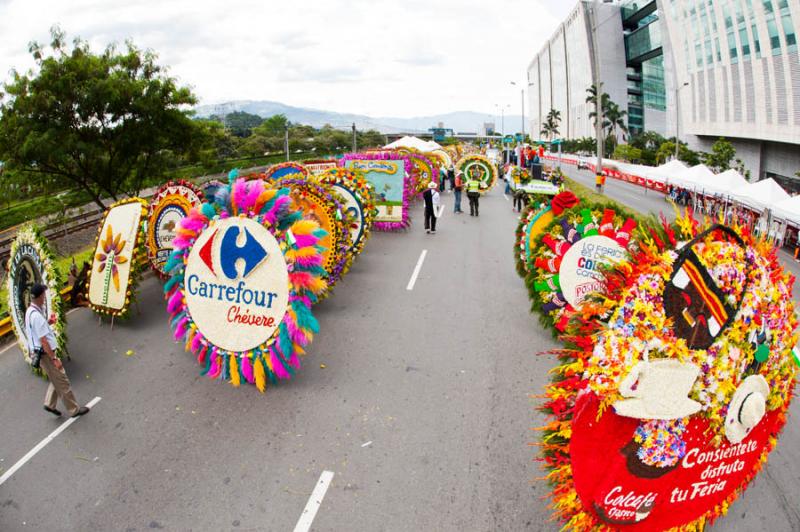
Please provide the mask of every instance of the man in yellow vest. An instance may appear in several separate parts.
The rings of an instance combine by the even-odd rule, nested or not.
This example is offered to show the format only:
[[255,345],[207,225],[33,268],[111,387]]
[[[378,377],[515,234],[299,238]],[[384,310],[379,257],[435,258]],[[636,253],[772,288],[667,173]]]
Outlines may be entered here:
[[475,177],[474,172],[469,172],[469,175],[467,183],[467,194],[469,202],[471,216],[479,216],[479,212],[480,184],[481,184],[480,180]]

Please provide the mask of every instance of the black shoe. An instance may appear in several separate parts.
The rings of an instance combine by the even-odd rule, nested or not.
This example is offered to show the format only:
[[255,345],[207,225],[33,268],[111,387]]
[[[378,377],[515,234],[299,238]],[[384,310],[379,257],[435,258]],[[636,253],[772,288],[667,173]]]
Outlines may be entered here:
[[62,413],[58,410],[54,408],[51,408],[45,405],[43,408],[44,408],[44,410],[58,417],[62,416]]
[[81,406],[76,413],[71,416],[73,418],[85,415],[85,414],[89,413],[90,409],[89,408],[85,406]]

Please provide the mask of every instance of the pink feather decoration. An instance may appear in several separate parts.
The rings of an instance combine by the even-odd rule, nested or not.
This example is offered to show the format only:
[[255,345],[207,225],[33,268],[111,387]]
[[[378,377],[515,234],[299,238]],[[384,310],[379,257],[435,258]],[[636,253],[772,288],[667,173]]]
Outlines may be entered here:
[[209,350],[208,346],[203,346],[200,351],[197,357],[197,360],[198,364],[203,365],[205,364],[206,356]]
[[175,330],[174,336],[176,340],[180,341],[185,336],[186,330],[185,328],[188,321],[188,317],[183,317],[178,323]]
[[191,352],[196,353],[200,350],[201,346],[201,335],[202,334],[198,333],[193,337],[191,344]]
[[249,357],[245,355],[241,359],[241,366],[242,372],[246,380],[250,383],[254,383],[255,381],[253,365],[252,364]]
[[300,369],[300,362],[299,357],[298,357],[296,352],[293,352],[293,353],[289,361],[289,363],[292,367],[296,369]]
[[177,290],[172,294],[169,300],[167,309],[170,314],[175,314],[181,310],[183,306],[182,301],[182,292]]
[[275,352],[274,346],[270,351],[270,358],[273,368],[274,372],[278,378],[285,379],[289,379],[290,375],[284,367],[282,363],[279,358]]
[[221,366],[219,365],[219,361],[220,357],[216,356],[213,356],[211,366],[209,371],[207,375],[210,378],[214,379],[218,377],[221,371]]
[[309,247],[315,245],[319,240],[316,236],[312,235],[295,235],[296,243],[296,247],[299,248]]
[[232,203],[233,203],[242,210],[245,210],[245,202],[247,198],[247,182],[242,178],[238,178],[232,188]]
[[263,181],[250,181],[250,188],[247,194],[245,202],[245,207],[248,211],[251,210],[256,203],[264,188]]

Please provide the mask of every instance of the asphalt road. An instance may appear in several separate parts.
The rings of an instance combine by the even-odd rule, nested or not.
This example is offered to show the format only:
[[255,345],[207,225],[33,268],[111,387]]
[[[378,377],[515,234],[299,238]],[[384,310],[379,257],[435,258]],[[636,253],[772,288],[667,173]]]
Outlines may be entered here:
[[[419,205],[413,208],[414,227],[405,234],[375,234],[333,295],[315,309],[322,326],[296,378],[259,394],[253,385],[236,388],[200,377],[196,361],[171,339],[158,280],[150,278],[139,288],[139,314],[112,329],[83,308],[68,315],[71,360],[66,367],[80,401],[103,397],[90,414],[71,425],[0,487],[0,530],[271,530],[292,531],[323,471],[335,473],[312,527],[319,531],[480,531],[557,530],[543,499],[548,488],[535,461],[533,428],[544,420],[534,409],[554,359],[537,354],[557,345],[530,314],[526,290],[514,270],[512,252],[516,216],[498,186],[482,202],[481,218],[452,214],[452,193],[444,196],[446,208],[437,235],[425,235]],[[781,442],[764,471],[715,530],[800,530],[797,500],[800,471],[792,454],[799,441],[796,403]],[[61,423],[40,408],[46,384],[28,373],[15,346],[0,355],[0,466],[5,471]],[[413,290],[406,287],[423,249],[428,251]]]

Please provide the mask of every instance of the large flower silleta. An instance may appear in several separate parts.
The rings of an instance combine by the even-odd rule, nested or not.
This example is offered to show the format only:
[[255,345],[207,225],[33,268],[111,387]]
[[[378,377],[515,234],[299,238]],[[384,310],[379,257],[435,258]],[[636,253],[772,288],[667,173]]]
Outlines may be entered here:
[[119,280],[119,274],[117,265],[126,263],[128,258],[120,255],[126,244],[126,241],[122,239],[121,233],[114,235],[112,227],[109,223],[104,240],[101,243],[103,252],[96,255],[96,260],[99,262],[98,273],[101,273],[108,268],[114,284],[115,290],[120,291]]

